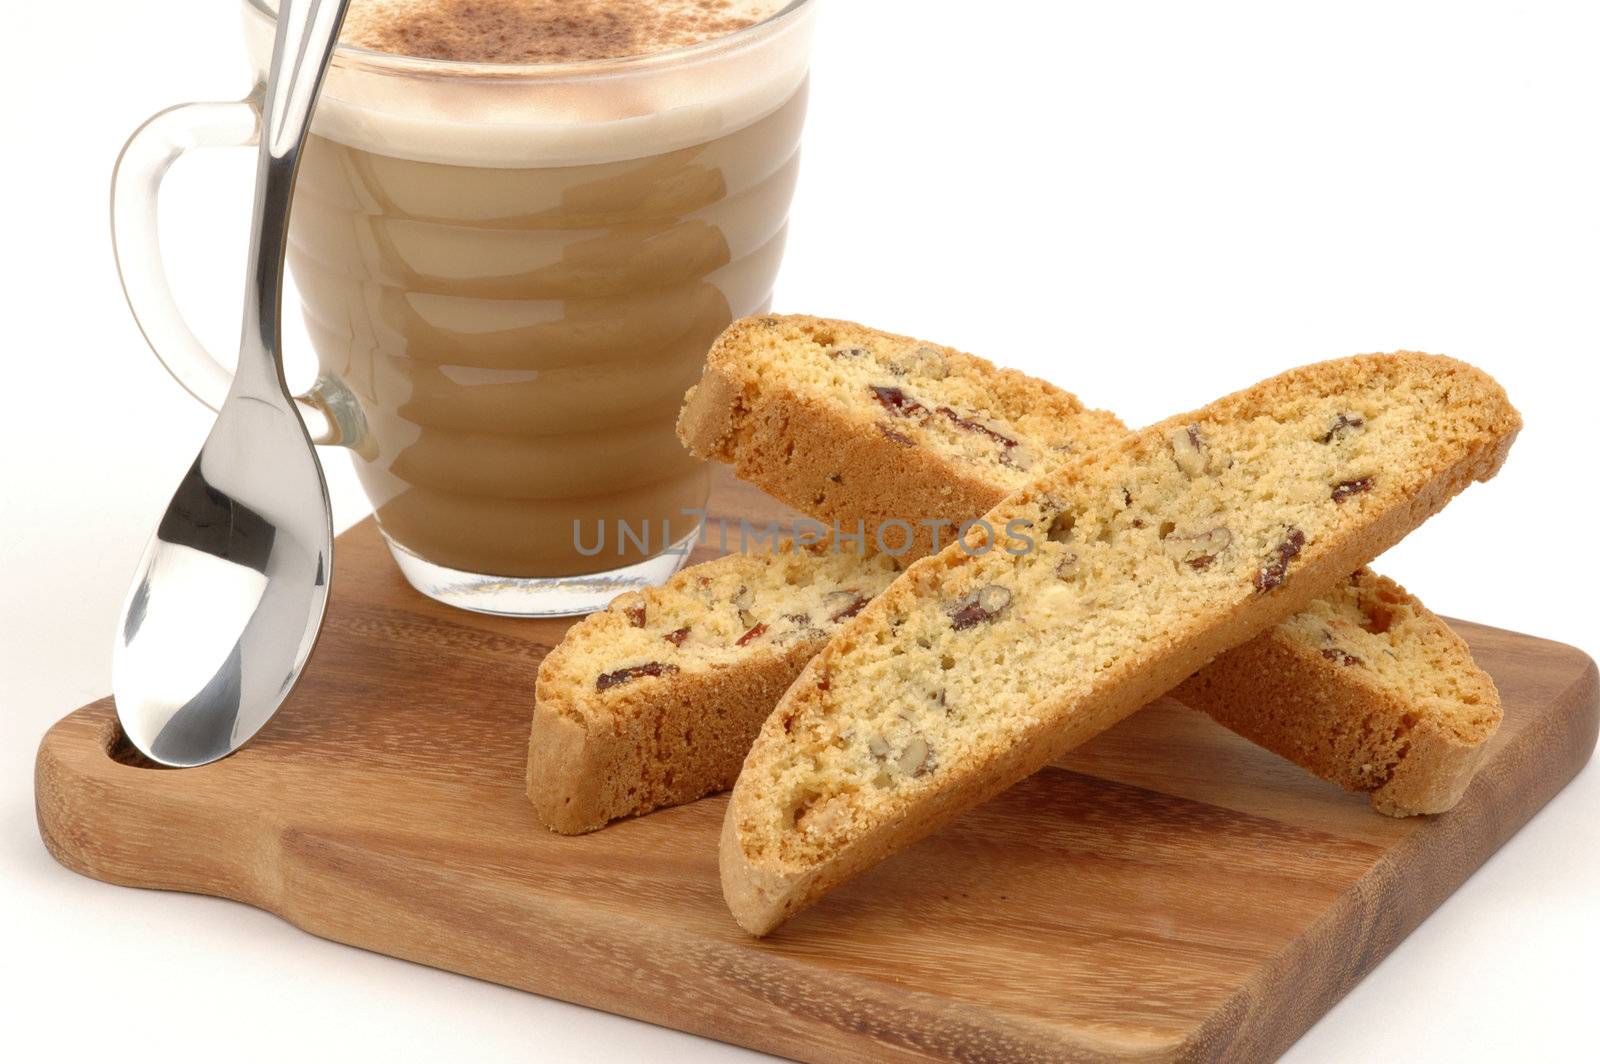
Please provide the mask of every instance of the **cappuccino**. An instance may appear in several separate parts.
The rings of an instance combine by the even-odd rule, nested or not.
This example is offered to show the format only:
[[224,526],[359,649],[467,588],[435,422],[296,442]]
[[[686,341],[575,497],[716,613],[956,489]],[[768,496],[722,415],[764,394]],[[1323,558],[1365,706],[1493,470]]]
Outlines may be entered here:
[[[402,569],[423,591],[457,602],[428,583],[479,577],[498,583],[592,578],[594,608],[628,584],[615,571],[654,565],[644,579],[662,580],[682,559],[661,560],[661,546],[690,538],[707,492],[707,471],[676,442],[675,414],[712,341],[732,320],[767,307],[783,246],[804,111],[809,5],[744,2],[675,0],[587,3],[580,0],[355,0],[343,36],[368,52],[342,53],[327,83],[302,163],[291,220],[291,263],[324,378],[342,386],[360,475]],[[640,537],[611,534],[596,552],[599,529],[649,530]]]

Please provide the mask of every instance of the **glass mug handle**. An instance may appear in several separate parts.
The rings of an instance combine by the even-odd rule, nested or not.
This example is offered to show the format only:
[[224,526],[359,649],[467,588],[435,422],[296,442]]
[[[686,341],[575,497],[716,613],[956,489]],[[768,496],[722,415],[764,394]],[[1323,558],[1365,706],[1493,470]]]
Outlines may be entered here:
[[[260,88],[242,101],[177,105],[154,115],[133,133],[119,156],[112,179],[111,221],[114,253],[125,296],[139,328],[160,362],[188,392],[215,412],[229,392],[232,374],[193,333],[173,298],[161,251],[158,228],[158,199],[161,183],[173,163],[191,148],[250,147],[259,143],[261,94]],[[337,379],[324,375],[295,401],[314,444],[358,446],[363,418],[353,395]]]

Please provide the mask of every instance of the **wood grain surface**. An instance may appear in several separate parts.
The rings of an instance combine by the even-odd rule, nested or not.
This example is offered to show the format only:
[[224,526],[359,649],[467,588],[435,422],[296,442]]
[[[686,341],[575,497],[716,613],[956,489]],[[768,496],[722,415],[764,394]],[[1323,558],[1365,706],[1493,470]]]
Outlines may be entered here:
[[[1572,777],[1592,753],[1600,707],[1594,662],[1572,647],[1467,623],[1456,625],[1502,690],[1506,716],[1483,768],[1458,810],[1436,818],[1393,821],[1171,701],[1157,702],[1072,755],[856,881],[762,942],[745,937],[722,907],[716,865],[720,796],[571,838],[543,830],[522,794],[535,668],[567,623],[477,616],[432,603],[403,584],[370,520],[339,538],[327,628],[299,689],[252,746],[219,764],[180,772],[147,767],[119,739],[109,698],[70,714],[43,738],[36,765],[37,814],[44,842],[63,865],[109,883],[219,895],[268,910],[318,936],[805,1061],[1264,1060],[1278,1056]],[[777,517],[782,508],[718,471],[712,513]]]

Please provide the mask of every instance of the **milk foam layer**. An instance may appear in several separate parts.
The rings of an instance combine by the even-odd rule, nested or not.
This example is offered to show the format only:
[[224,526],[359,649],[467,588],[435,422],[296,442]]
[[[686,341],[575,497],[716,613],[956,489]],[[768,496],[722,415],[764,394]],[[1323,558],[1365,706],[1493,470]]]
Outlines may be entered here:
[[[806,73],[814,3],[793,3],[776,16],[725,37],[628,58],[531,67],[489,63],[442,62],[340,48],[334,58],[313,123],[314,133],[377,154],[426,162],[482,167],[542,167],[584,165],[660,154],[719,138],[771,114],[795,93]],[[272,48],[273,24],[258,0],[244,4],[246,42],[257,77],[264,79]],[[770,11],[774,5],[739,1],[737,9]]]
[[474,62],[557,63],[643,55],[701,43],[721,37],[771,17],[784,5],[778,0],[354,0],[344,22],[343,41],[366,48],[415,57]]

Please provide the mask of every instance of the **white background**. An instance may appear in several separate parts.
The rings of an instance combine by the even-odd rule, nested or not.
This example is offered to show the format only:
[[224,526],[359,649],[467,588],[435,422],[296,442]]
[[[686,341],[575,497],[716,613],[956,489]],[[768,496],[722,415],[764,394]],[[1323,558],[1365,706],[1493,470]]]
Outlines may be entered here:
[[[1439,610],[1600,650],[1594,617],[1600,332],[1600,23],[1586,4],[1138,4],[834,0],[823,12],[803,175],[776,309],[846,317],[951,343],[1047,377],[1142,424],[1301,362],[1404,346],[1456,354],[1499,376],[1528,423],[1500,479],[1474,489],[1380,564]],[[7,4],[0,254],[6,405],[0,424],[0,860],[0,1008],[9,1048],[30,1042],[67,1058],[280,1059],[739,1060],[743,1051],[322,942],[265,915],[224,901],[121,890],[75,877],[51,863],[35,834],[30,789],[33,751],[49,722],[107,691],[112,623],[143,539],[210,422],[151,359],[125,310],[112,266],[106,220],[107,178],[121,140],[149,113],[182,99],[238,97],[247,89],[235,5],[227,0]],[[1288,1054],[1289,1061],[1571,1059],[1591,1051],[1600,917],[1600,776],[1592,766]],[[235,340],[251,159],[239,151],[176,171],[164,226],[179,290],[203,333],[225,349]],[[365,510],[345,457],[327,456],[341,527]]]

